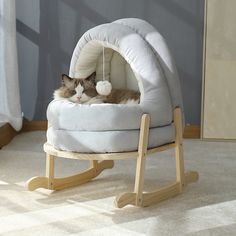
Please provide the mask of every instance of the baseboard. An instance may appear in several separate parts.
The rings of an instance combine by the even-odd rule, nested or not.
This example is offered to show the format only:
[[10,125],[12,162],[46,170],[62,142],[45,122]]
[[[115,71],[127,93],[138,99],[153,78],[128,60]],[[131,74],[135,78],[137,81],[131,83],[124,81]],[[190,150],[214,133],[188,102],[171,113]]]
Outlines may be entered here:
[[24,120],[23,122],[23,126],[21,132],[37,131],[46,131],[47,129],[47,121],[28,121]]
[[184,138],[195,139],[200,139],[200,126],[198,125],[187,125],[184,130]]
[[12,128],[10,124],[8,124],[8,123],[0,127],[0,149],[4,146],[8,144],[17,134],[17,132]]
[[[47,127],[47,121],[24,121],[23,125],[22,132],[35,131],[39,130],[44,131],[46,131]],[[197,139],[201,138],[200,137],[200,126],[196,125],[188,125],[185,127],[184,134],[184,138]]]

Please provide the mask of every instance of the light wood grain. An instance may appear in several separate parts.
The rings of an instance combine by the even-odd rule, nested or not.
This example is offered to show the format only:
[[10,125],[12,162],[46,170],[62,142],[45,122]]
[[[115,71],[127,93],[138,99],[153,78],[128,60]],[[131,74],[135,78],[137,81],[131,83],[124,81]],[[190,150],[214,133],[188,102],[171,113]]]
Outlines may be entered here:
[[175,143],[172,143],[164,145],[158,147],[152,148],[147,150],[147,154],[152,154],[157,152],[161,152],[167,150],[171,148],[174,148],[175,147]]
[[136,205],[137,194],[135,193],[121,193],[123,194],[119,194],[116,198],[114,203],[116,207],[121,208],[122,208],[127,205]]
[[80,185],[90,181],[94,178],[98,176],[103,170],[107,169],[112,168],[114,164],[113,161],[109,160],[110,161],[103,161],[97,164],[96,167],[93,167],[88,169],[83,172],[76,175],[71,176],[62,178],[55,178],[54,181],[54,190],[59,190],[64,189],[66,188]]
[[185,183],[184,173],[184,169],[183,150],[183,140],[182,117],[182,112],[180,108],[176,108],[174,112],[174,121],[176,133],[176,138],[175,142],[176,146],[175,149],[176,167],[176,180],[179,184],[180,182],[180,191],[182,191],[182,187],[183,187]]
[[[44,146],[44,151],[52,155],[59,157],[72,159],[85,160],[90,160],[92,164],[94,159],[95,160],[118,160],[133,159],[137,159],[138,157],[138,151],[127,152],[115,153],[84,153],[70,152],[58,150],[54,148],[54,147],[47,143],[45,143]],[[151,153],[161,152],[175,147],[175,143],[172,143],[168,144],[153,148],[147,150],[147,154],[153,154]]]
[[98,176],[103,170],[111,168],[114,166],[114,161],[110,160],[103,161],[97,164],[96,167],[92,167],[82,172],[75,175],[65,177],[61,178],[55,178],[54,175],[54,157],[48,155],[47,160],[47,165],[46,177],[42,177],[38,176],[32,178],[27,182],[28,190],[32,191],[39,188],[44,188],[52,190],[60,190],[71,187],[80,185],[90,181],[94,178]]
[[150,205],[158,203],[164,200],[168,199],[177,195],[181,192],[180,189],[180,183],[175,183],[177,182],[170,184],[164,187],[159,189],[159,190],[153,192],[145,193],[143,195],[143,202],[142,206],[150,206]]
[[199,178],[199,176],[198,172],[194,171],[189,171],[185,173],[185,181],[187,184],[190,183],[197,182]]
[[150,121],[150,117],[148,114],[144,114],[141,120],[140,135],[139,139],[138,156],[136,167],[136,171],[135,184],[134,191],[136,194],[136,205],[141,206],[142,204],[143,187],[144,181],[145,165],[147,152],[148,138]]
[[26,184],[29,191],[33,191],[39,188],[43,188],[48,189],[48,178],[46,177],[35,176],[28,180]]
[[53,184],[54,186],[54,168],[55,160],[54,162],[55,157],[49,154],[46,154],[46,176],[48,179],[48,189],[52,189],[54,188]]
[[98,160],[111,160],[130,159],[135,159],[138,157],[138,153],[137,151],[131,152],[111,153],[86,153],[70,152],[58,150],[54,148],[54,147],[47,143],[45,143],[44,146],[44,150],[45,152],[58,157],[73,159],[84,160],[91,160],[89,161]]

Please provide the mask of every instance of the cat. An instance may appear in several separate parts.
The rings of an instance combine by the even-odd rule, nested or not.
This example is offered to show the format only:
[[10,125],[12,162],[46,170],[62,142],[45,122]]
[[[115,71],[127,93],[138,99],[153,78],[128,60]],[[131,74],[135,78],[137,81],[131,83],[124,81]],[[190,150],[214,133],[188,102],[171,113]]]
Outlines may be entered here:
[[58,89],[54,91],[54,99],[67,99],[72,102],[82,104],[98,104],[102,103],[123,104],[138,104],[140,100],[140,92],[135,91],[126,89],[112,89],[111,93],[107,96],[103,96],[98,94],[96,90],[96,74],[95,72],[86,78],[72,78],[67,75],[63,74],[62,77],[62,86]]

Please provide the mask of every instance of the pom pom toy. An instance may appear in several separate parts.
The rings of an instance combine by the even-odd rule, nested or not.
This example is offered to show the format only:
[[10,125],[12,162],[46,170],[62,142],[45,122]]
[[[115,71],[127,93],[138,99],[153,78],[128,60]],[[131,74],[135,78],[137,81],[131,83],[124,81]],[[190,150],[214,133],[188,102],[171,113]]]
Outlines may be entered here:
[[111,83],[109,81],[105,80],[103,81],[98,81],[96,85],[96,90],[99,95],[107,96],[111,93],[112,87]]

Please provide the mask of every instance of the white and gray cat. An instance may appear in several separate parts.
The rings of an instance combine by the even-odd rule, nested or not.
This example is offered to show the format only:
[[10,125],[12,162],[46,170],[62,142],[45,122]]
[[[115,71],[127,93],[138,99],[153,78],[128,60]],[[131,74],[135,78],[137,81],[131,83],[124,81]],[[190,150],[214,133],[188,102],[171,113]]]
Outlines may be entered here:
[[73,102],[83,104],[96,104],[103,103],[124,104],[138,104],[140,100],[140,92],[135,91],[126,89],[112,89],[111,93],[107,96],[103,96],[98,94],[96,90],[96,74],[95,72],[86,78],[72,78],[64,74],[62,76],[62,86],[58,89],[54,91],[54,99],[67,99]]

